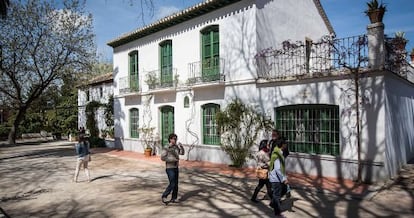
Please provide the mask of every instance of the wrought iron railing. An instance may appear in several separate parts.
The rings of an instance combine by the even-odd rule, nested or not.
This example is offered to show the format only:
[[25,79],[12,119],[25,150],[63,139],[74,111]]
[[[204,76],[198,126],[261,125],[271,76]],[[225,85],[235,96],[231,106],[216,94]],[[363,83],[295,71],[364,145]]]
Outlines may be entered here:
[[293,43],[289,41],[283,41],[282,48],[277,50],[267,49],[260,52],[255,56],[258,73],[258,78],[269,79],[283,79],[300,77],[305,76],[328,75],[335,71],[347,68],[368,67],[368,44],[366,35],[337,39],[327,36],[322,38],[322,40],[315,42],[308,41],[304,43],[300,42]]
[[121,94],[132,93],[141,91],[141,87],[140,80],[138,75],[130,75],[132,76],[121,77],[119,80],[119,91]]
[[146,77],[145,81],[147,84],[150,90],[175,87],[178,83],[178,79],[177,70],[176,68],[168,67],[164,67],[160,69],[147,72],[145,77]]
[[211,58],[206,60],[194,62],[188,64],[189,71],[188,82],[189,84],[193,84],[209,82],[221,82],[225,81],[224,70],[224,61],[222,58],[216,57],[215,58]]

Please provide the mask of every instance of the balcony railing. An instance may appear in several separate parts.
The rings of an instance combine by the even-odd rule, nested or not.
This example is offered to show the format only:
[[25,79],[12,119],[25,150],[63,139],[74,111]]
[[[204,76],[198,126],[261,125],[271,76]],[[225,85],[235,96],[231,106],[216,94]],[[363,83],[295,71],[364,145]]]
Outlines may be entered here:
[[119,80],[119,90],[120,94],[134,93],[137,92],[141,91],[141,87],[139,77],[137,76],[128,76],[126,77],[121,77]]
[[325,36],[320,42],[314,42],[308,41],[304,43],[300,42],[292,43],[288,41],[283,42],[282,48],[277,50],[267,49],[260,52],[255,56],[258,73],[258,78],[267,79],[284,79],[301,77],[305,76],[328,75],[335,71],[339,71],[347,68],[368,67],[368,43],[366,34],[365,35],[336,39]]
[[189,70],[188,83],[191,84],[197,84],[211,82],[223,82],[225,81],[224,70],[224,61],[222,58],[216,57],[215,58],[211,58],[206,60],[190,63],[188,65]]
[[176,87],[177,83],[178,83],[177,78],[177,69],[175,68],[170,67],[166,67],[160,69],[147,72],[145,76],[145,81],[147,84],[150,90],[151,90]]

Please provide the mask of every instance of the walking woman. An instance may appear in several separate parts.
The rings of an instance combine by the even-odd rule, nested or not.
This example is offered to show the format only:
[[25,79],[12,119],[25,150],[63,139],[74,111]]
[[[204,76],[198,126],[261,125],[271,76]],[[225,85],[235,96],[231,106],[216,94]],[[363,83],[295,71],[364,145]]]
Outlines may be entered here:
[[[258,167],[260,167],[263,169],[268,169],[269,167],[269,160],[270,162],[269,153],[269,147],[266,140],[264,140],[260,143],[259,148],[259,150],[256,156]],[[267,192],[268,195],[271,200],[272,196],[271,185],[268,178],[264,179],[259,179],[258,184],[256,187],[252,197],[251,196],[251,201],[255,202],[259,202],[257,200],[257,196],[259,192],[263,187],[264,186],[266,186]]]
[[90,182],[90,176],[88,168],[88,163],[90,160],[90,154],[89,149],[90,151],[90,146],[88,141],[85,137],[85,135],[81,133],[80,135],[79,133],[79,139],[78,144],[77,142],[75,146],[77,155],[77,163],[75,172],[73,180],[73,182],[77,182],[77,180],[80,168],[83,166],[87,179],[88,182]]

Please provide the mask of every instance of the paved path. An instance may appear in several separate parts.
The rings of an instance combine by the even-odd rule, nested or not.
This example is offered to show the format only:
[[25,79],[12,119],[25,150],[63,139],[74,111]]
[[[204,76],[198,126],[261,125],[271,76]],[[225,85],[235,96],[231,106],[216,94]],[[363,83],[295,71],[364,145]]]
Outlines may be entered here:
[[[113,151],[106,149],[96,149],[90,166],[92,178],[91,184],[86,182],[83,172],[80,173],[80,183],[71,183],[75,162],[73,143],[62,142],[36,143],[11,147],[0,147],[0,207],[12,217],[207,217],[272,217],[272,211],[267,205],[269,201],[265,199],[256,204],[248,201],[257,182],[252,177],[252,169],[236,170],[223,165],[182,161],[180,175],[180,188],[179,195],[182,201],[180,204],[166,206],[161,203],[160,196],[167,183],[164,167],[157,157],[146,158],[137,153]],[[365,200],[353,199],[352,196],[358,196],[358,190],[353,194],[349,190],[357,190],[345,182],[323,186],[331,179],[320,179],[314,181],[310,178],[298,176],[292,198],[283,201],[284,214],[289,217],[414,217],[414,196],[413,187],[414,169],[410,164],[394,184]],[[334,189],[322,192],[305,186],[310,183],[319,190]],[[365,187],[361,189],[369,191],[370,187]],[[264,191],[259,197],[265,196]]]

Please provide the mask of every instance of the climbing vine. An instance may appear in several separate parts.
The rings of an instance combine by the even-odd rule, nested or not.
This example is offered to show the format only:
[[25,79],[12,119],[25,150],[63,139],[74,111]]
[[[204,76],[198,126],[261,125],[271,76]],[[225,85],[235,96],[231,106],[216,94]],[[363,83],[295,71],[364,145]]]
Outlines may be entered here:
[[86,118],[87,118],[86,122],[86,126],[90,133],[90,136],[93,137],[98,137],[99,133],[99,130],[97,126],[97,122],[95,118],[95,115],[96,111],[102,104],[96,101],[90,101],[86,106],[85,113],[86,111]]
[[108,100],[108,104],[107,102],[104,106],[105,121],[107,128],[106,132],[107,132],[110,137],[113,138],[114,136],[114,109],[113,107],[114,99],[113,95],[111,95]]

